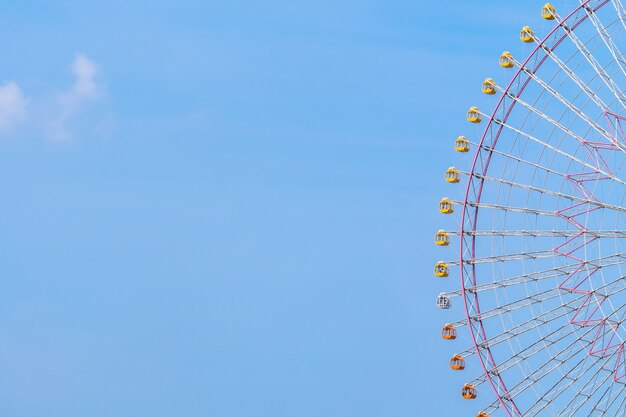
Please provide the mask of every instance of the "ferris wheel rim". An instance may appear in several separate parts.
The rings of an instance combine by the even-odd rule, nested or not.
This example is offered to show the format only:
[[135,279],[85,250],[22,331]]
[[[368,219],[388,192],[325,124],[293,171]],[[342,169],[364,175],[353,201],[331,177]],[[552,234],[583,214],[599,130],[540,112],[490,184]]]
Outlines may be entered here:
[[[470,188],[473,184],[474,174],[480,154],[497,112],[501,107],[507,94],[511,90],[528,63],[553,35],[570,19],[589,4],[591,0],[584,0],[550,30],[546,36],[540,40],[519,67],[499,99],[487,121],[476,152],[468,178],[461,214],[459,234],[459,266],[461,286],[461,294],[463,298],[467,324],[475,351],[485,376],[506,414],[510,417],[523,417],[517,406],[498,370],[498,366],[487,343],[488,340],[480,314],[481,313],[478,292],[474,291],[469,291],[465,284],[465,275],[464,250],[469,247],[471,258],[475,257],[476,237],[473,233],[470,237],[470,244],[466,244],[465,237],[465,227],[466,217],[472,215],[467,211]],[[476,232],[479,205],[485,180],[484,178],[479,178],[478,192],[471,225],[472,231]],[[503,125],[497,123],[498,127],[483,168],[483,176],[487,173],[493,151],[503,129]],[[477,283],[475,270],[476,266],[472,264],[468,279],[471,279],[472,289],[476,288]],[[572,31],[590,17],[586,13],[570,27]],[[503,117],[502,122],[506,122],[517,102],[513,101]],[[551,50],[556,49],[561,42],[568,37],[567,33],[554,42]],[[611,0],[604,0],[591,10],[595,12],[608,4]],[[533,69],[533,73],[537,71],[547,59],[549,55],[545,55]],[[530,81],[529,77],[521,86],[517,95],[520,96]],[[470,310],[470,304],[475,310],[478,316],[473,320]],[[486,353],[486,360],[490,362],[491,371],[485,363],[484,353]],[[478,343],[477,336],[482,339],[483,343]],[[478,329],[472,326],[477,323]]]

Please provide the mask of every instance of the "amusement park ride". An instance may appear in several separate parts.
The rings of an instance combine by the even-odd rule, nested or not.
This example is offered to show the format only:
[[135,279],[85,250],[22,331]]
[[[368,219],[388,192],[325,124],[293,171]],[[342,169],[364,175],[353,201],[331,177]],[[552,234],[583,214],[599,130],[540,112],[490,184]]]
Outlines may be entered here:
[[523,59],[504,51],[499,58],[500,72],[482,83],[482,92],[488,96],[493,110],[484,113],[481,106],[468,108],[466,120],[480,129],[466,131],[453,142],[453,149],[463,155],[465,168],[449,167],[443,175],[451,196],[440,199],[438,211],[457,219],[458,228],[452,226],[436,231],[434,241],[448,260],[435,262],[434,273],[440,289],[446,280],[459,279],[456,289],[440,293],[435,302],[439,309],[458,308],[458,321],[442,322],[441,341],[454,349],[448,368],[466,374],[466,383],[458,388],[460,396],[473,406],[467,415],[488,416],[613,416],[626,414],[626,136],[626,55],[626,9],[621,0],[581,0],[573,10],[560,14],[550,3],[542,7],[541,17],[551,22],[550,29],[541,34],[525,25],[520,32],[520,40],[529,46]]

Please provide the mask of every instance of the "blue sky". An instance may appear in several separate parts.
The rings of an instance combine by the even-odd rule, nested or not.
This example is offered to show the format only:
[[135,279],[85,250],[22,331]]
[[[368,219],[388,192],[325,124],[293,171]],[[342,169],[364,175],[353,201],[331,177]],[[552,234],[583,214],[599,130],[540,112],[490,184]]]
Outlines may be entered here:
[[[288,417],[474,415],[479,410],[458,398],[463,378],[449,373],[446,361],[468,338],[451,347],[438,338],[442,324],[461,315],[459,309],[444,314],[434,308],[435,295],[457,282],[440,283],[431,275],[434,262],[446,256],[431,241],[437,228],[457,225],[435,211],[440,197],[459,195],[441,179],[445,167],[470,163],[450,148],[458,134],[478,135],[463,120],[469,105],[493,106],[480,92],[480,83],[487,75],[507,79],[497,66],[497,56],[505,48],[520,56],[526,49],[516,38],[521,24],[531,24],[540,32],[548,28],[538,15],[542,2],[483,2],[365,1],[184,1],[121,1],[93,2],[24,0],[1,5],[0,34],[4,40],[0,82],[0,179],[0,414],[13,417],[132,416],[257,416]],[[478,372],[477,364],[469,364],[468,376]],[[575,1],[555,5],[570,8]]]

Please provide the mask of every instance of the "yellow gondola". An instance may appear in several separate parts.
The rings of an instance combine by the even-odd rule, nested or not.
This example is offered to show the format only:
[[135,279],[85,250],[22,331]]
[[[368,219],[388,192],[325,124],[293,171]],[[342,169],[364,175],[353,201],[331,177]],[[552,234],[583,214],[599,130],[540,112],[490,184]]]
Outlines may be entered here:
[[450,238],[448,233],[443,230],[440,230],[436,233],[435,238],[435,242],[437,245],[444,246],[448,246],[450,242]]
[[443,198],[439,203],[438,208],[439,212],[445,214],[450,214],[454,212],[453,205],[451,201],[447,198]]
[[445,175],[445,180],[450,183],[456,183],[460,182],[460,171],[454,167],[450,167],[446,170]]
[[488,413],[484,412],[479,412],[481,413],[478,413],[476,417],[490,417]]
[[520,34],[520,40],[526,43],[532,43],[534,40],[534,34],[531,28],[527,26],[525,26],[521,29]]
[[463,136],[459,136],[455,141],[454,143],[454,147],[457,152],[468,152],[470,149],[470,145],[468,140]]
[[471,107],[468,111],[466,117],[468,122],[473,123],[480,123],[482,120],[480,112],[478,108],[476,107]]
[[554,20],[556,16],[556,11],[554,7],[549,3],[546,3],[543,7],[541,12],[542,18],[549,20]]
[[507,51],[506,51],[501,54],[501,55],[499,59],[499,65],[504,68],[513,68],[514,66],[513,56]]
[[489,78],[486,78],[483,82],[482,87],[482,91],[483,93],[488,95],[492,95],[496,94],[497,90],[496,85],[493,79]]
[[444,262],[441,261],[437,263],[436,264],[434,268],[434,275],[438,277],[448,277],[449,273],[448,264]]

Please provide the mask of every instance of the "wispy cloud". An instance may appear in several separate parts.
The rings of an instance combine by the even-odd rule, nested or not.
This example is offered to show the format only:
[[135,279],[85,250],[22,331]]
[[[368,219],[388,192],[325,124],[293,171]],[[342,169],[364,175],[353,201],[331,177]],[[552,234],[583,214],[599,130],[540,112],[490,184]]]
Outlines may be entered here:
[[78,54],[75,59],[72,66],[72,71],[76,78],[75,83],[70,93],[70,98],[74,100],[79,100],[87,98],[97,98],[99,89],[95,79],[98,72],[96,64],[84,55]]
[[19,86],[14,82],[7,82],[0,87],[0,133],[5,134],[11,134],[15,129],[26,117],[27,112],[28,100],[24,95]]
[[[53,93],[34,97],[25,94],[16,82],[10,81],[0,85],[0,137],[13,136],[19,136],[29,131],[53,140],[61,141],[71,139],[74,135],[74,131],[84,127],[89,127],[95,132],[101,131],[102,122],[97,119],[104,117],[88,111],[90,106],[106,95],[104,87],[99,78],[100,71],[98,65],[84,54],[77,54],[70,67],[73,78],[72,84],[66,88]],[[107,126],[113,126],[110,113],[107,117]],[[23,122],[28,119],[28,126]]]
[[69,89],[58,94],[56,101],[56,106],[58,113],[49,124],[47,131],[49,137],[56,140],[66,140],[71,138],[73,134],[69,126],[74,118],[85,109],[85,107],[100,97],[102,93],[102,88],[98,83],[98,76],[99,70],[97,65],[85,55],[79,53],[75,58],[71,68],[73,74],[75,78],[74,83]]

